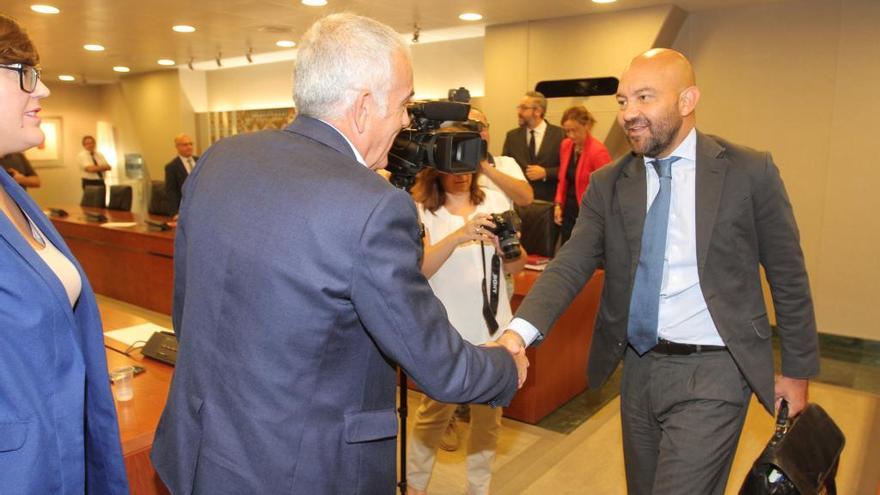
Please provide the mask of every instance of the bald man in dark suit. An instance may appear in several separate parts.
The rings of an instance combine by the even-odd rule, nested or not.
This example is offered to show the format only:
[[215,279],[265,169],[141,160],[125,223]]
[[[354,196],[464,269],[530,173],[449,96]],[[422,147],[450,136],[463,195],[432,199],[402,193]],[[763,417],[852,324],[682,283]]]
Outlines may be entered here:
[[[770,414],[784,397],[793,415],[805,408],[809,378],[817,374],[819,365],[815,315],[796,222],[779,171],[767,152],[759,152],[697,131],[695,111],[700,95],[690,63],[681,53],[659,48],[635,57],[621,79],[617,95],[619,119],[634,152],[592,174],[572,236],[531,289],[510,325],[524,338],[518,341],[506,332],[505,344],[516,350],[526,342],[540,341],[599,266],[604,265],[605,283],[590,353],[588,374],[591,387],[601,386],[622,358],[621,411],[628,494],[723,494],[752,392]],[[760,270],[763,266],[771,289],[782,356],[782,375],[775,378],[770,326],[763,296]]]

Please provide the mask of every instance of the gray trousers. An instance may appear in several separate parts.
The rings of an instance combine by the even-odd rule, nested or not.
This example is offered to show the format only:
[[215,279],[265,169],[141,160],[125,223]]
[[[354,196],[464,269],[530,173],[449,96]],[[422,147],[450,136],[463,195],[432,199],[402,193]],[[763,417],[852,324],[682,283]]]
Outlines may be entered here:
[[665,355],[649,352],[640,357],[632,348],[628,348],[625,358],[621,388],[621,412],[627,485],[629,495],[661,495],[678,494],[723,495],[738,441],[749,405],[751,391],[728,351],[717,351],[681,356]]

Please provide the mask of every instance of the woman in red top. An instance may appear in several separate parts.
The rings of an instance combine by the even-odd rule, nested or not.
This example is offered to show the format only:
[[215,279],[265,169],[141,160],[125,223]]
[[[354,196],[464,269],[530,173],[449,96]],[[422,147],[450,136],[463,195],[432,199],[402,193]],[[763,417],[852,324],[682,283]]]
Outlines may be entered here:
[[554,219],[555,223],[561,226],[561,242],[565,243],[571,235],[578,213],[581,199],[588,186],[590,174],[602,166],[610,162],[611,158],[605,145],[592,136],[590,132],[596,120],[584,106],[578,105],[568,109],[564,112],[561,122],[566,135],[560,146],[560,158],[559,179],[555,198]]

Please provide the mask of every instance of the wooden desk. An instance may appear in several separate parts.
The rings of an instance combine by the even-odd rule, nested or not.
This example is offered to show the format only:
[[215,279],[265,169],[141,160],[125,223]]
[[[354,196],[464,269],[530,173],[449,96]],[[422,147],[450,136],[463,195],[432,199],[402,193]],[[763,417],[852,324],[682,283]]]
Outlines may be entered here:
[[[173,373],[173,367],[169,365],[143,357],[139,350],[132,351],[129,357],[123,354],[127,346],[115,340],[105,337],[105,346],[109,369],[136,364],[145,368],[145,372],[134,377],[133,382],[134,395],[131,400],[123,402],[115,401],[120,431],[124,459],[131,495],[168,495],[168,491],[152,467],[149,456],[158,422],[165,405]],[[102,320],[106,331],[147,322],[141,318],[102,307]]]
[[[604,280],[604,271],[598,270],[554,325],[550,334],[539,346],[527,348],[527,355],[530,365],[526,382],[518,392],[509,407],[504,410],[504,416],[532,424],[536,423],[587,388],[586,369],[597,311]],[[511,304],[514,313],[541,273],[524,269],[515,278],[515,289]]]
[[[527,355],[530,365],[526,382],[503,413],[507,417],[528,423],[535,424],[562,405],[587,389],[586,369],[598,306],[604,281],[604,271],[598,269],[592,278],[553,326],[550,334],[540,345],[527,348]],[[516,310],[542,272],[523,270],[514,279],[515,284],[514,295],[511,300],[512,310]],[[416,383],[409,378],[408,383],[410,389],[418,390]]]
[[[173,277],[173,259],[174,229],[166,231],[151,231],[142,220],[170,221],[170,217],[134,214],[127,212],[85,207],[65,205],[61,207],[69,213],[68,217],[49,217],[83,267],[95,292],[161,313],[170,314]],[[110,222],[137,222],[137,226],[122,228],[102,227],[100,223],[87,220],[85,212],[105,214]]]

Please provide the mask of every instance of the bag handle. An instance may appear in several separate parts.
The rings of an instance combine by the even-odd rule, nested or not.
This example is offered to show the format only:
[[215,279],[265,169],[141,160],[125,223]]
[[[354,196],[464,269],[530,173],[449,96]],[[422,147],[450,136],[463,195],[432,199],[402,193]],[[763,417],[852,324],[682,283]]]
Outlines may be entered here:
[[788,402],[783,398],[781,400],[776,419],[775,426],[776,430],[771,443],[775,445],[779,441],[782,439],[788,430],[791,424],[788,417]]

